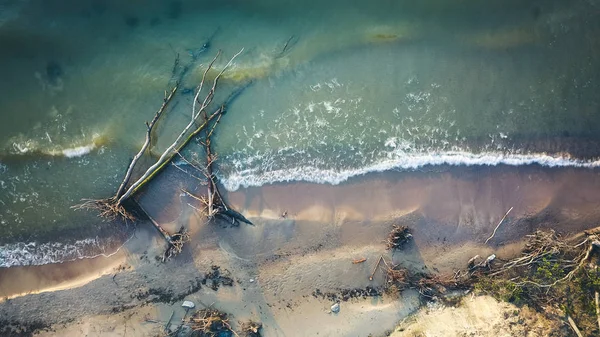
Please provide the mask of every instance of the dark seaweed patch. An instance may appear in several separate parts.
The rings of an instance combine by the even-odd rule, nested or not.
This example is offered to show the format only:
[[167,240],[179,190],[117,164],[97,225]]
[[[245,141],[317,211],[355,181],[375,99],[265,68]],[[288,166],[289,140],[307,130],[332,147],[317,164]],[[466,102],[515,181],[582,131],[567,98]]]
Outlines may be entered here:
[[62,77],[64,72],[62,67],[58,62],[54,61],[49,61],[46,66],[46,74],[49,82],[53,84],[56,84],[61,77]]

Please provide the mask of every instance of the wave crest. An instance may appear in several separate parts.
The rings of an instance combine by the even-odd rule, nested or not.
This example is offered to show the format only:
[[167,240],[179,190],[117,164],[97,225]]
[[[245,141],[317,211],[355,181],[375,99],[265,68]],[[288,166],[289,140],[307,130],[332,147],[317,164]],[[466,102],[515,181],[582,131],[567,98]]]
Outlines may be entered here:
[[519,154],[483,153],[479,154],[457,151],[425,154],[405,154],[392,159],[386,159],[363,167],[343,170],[322,169],[312,166],[304,166],[261,172],[256,169],[247,169],[234,172],[225,177],[220,177],[222,183],[227,190],[234,191],[242,187],[260,186],[280,182],[302,181],[316,183],[337,185],[352,177],[366,174],[372,172],[381,172],[400,169],[407,170],[413,170],[428,166],[444,165],[461,166],[492,166],[503,165],[518,166],[535,164],[547,167],[576,167],[593,168],[600,167],[600,160],[589,161],[573,159],[566,155],[562,156],[553,156],[545,154]]
[[100,256],[109,256],[115,254],[119,249],[108,254],[107,251],[115,243],[110,239],[89,238],[68,243],[54,242],[41,243],[31,242],[21,242],[10,244],[0,246],[0,268],[5,268],[17,266],[40,265],[65,262],[88,258],[94,258]]

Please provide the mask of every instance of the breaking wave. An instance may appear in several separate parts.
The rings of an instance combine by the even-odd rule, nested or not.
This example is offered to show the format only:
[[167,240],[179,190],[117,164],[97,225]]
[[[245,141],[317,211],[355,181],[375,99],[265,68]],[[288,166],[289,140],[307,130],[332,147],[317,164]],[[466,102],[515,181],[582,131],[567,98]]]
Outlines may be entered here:
[[568,167],[591,168],[600,167],[600,159],[594,160],[584,160],[574,159],[569,156],[553,156],[545,154],[532,154],[474,153],[455,151],[438,153],[428,153],[405,154],[392,159],[385,159],[363,167],[341,170],[323,169],[312,166],[301,166],[290,168],[262,171],[256,167],[233,172],[224,177],[220,177],[222,183],[227,190],[234,191],[242,187],[260,186],[280,182],[302,181],[306,182],[336,185],[346,181],[352,177],[363,175],[372,172],[382,172],[392,170],[413,170],[428,166],[450,165],[455,166],[487,166],[508,165],[512,166],[539,165],[546,167]]
[[68,243],[53,242],[43,243],[30,242],[26,243],[22,242],[4,245],[0,246],[0,266],[5,268],[17,266],[40,265],[66,262],[103,256],[107,257],[113,255],[121,249],[122,245],[117,248],[114,247],[115,243],[112,239],[89,238]]

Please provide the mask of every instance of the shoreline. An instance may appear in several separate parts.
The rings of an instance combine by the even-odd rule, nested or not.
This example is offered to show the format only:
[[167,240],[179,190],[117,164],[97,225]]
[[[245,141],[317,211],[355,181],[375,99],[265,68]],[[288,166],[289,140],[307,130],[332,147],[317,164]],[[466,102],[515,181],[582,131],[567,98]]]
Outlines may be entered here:
[[[594,205],[600,202],[600,194],[595,193],[600,185],[600,174],[595,170],[572,168],[544,168],[532,166],[514,168],[509,166],[495,167],[456,167],[448,166],[430,170],[404,172],[392,171],[373,173],[355,177],[339,185],[318,184],[305,182],[277,183],[230,192],[224,190],[224,195],[236,209],[241,209],[246,216],[264,221],[296,221],[315,222],[315,229],[323,223],[345,223],[342,234],[349,244],[367,242],[353,235],[365,231],[364,222],[403,221],[423,232],[429,244],[436,241],[458,243],[471,241],[483,242],[491,232],[495,221],[499,220],[510,207],[515,207],[508,218],[519,219],[501,227],[491,244],[496,246],[519,239],[532,230],[534,223],[540,228],[560,222],[562,231],[575,232],[594,227],[594,219],[600,219],[600,211],[594,210]],[[180,197],[164,198],[159,205],[146,206],[156,200],[152,193],[175,193],[159,186],[143,194],[141,200],[150,213],[168,230],[178,230],[175,222],[184,221],[193,233],[198,231],[200,221],[191,208],[186,206]],[[111,245],[106,251],[89,253],[95,258],[79,258],[57,264],[81,264],[112,254],[122,245],[130,229],[125,229],[115,237],[113,233],[118,224],[107,223],[102,226],[99,233]],[[23,269],[35,269],[36,265],[13,266]],[[10,268],[0,268],[3,274],[10,274]],[[437,230],[439,238],[432,235],[430,229]],[[38,266],[50,269],[52,264],[43,264]],[[51,235],[51,240],[65,236]],[[451,223],[453,228],[441,230]],[[569,220],[576,220],[578,223],[568,224]],[[168,209],[157,214],[157,209]],[[166,182],[160,179],[156,185]],[[281,218],[286,211],[287,219]],[[76,234],[72,238],[83,238]],[[474,221],[478,223],[468,228]]]
[[[406,294],[400,300],[383,296],[378,299],[355,300],[350,304],[342,303],[343,312],[337,317],[327,313],[330,301],[311,296],[314,291],[335,292],[341,289],[362,289],[367,286],[380,287],[386,282],[379,271],[371,283],[368,279],[379,256],[387,253],[383,241],[393,224],[406,225],[413,229],[414,241],[402,253],[391,255],[393,262],[414,270],[448,273],[464,266],[473,255],[487,256],[493,253],[503,260],[521,252],[523,237],[538,228],[553,228],[562,233],[575,233],[595,227],[600,214],[594,207],[600,202],[600,175],[593,170],[488,167],[452,169],[442,172],[387,172],[360,177],[336,186],[305,183],[276,184],[226,193],[231,205],[253,220],[256,226],[231,227],[225,224],[204,225],[204,219],[186,204],[191,203],[171,182],[182,179],[174,173],[164,174],[139,198],[142,205],[168,231],[177,230],[182,223],[190,230],[191,239],[181,255],[165,263],[158,263],[154,258],[162,254],[164,243],[152,226],[140,223],[134,237],[113,257],[34,267],[1,269],[2,280],[19,280],[25,271],[36,278],[37,284],[22,284],[18,290],[0,286],[0,314],[9,322],[43,322],[47,327],[73,320],[79,324],[99,315],[118,316],[128,312],[138,320],[132,324],[140,327],[144,320],[136,313],[147,306],[155,319],[166,321],[172,310],[181,316],[180,300],[190,299],[197,303],[214,303],[218,309],[233,314],[236,319],[254,319],[263,323],[266,336],[277,336],[307,325],[301,317],[309,317],[319,333],[342,335],[384,333],[417,308],[414,295]],[[216,291],[198,283],[216,265],[234,279],[233,287],[222,286]],[[510,207],[515,207],[486,246],[484,242]],[[375,328],[351,323],[368,317],[377,323]],[[352,260],[366,258],[366,263],[353,265]],[[58,306],[64,306],[59,315],[50,313]],[[361,310],[369,302],[372,308]]]

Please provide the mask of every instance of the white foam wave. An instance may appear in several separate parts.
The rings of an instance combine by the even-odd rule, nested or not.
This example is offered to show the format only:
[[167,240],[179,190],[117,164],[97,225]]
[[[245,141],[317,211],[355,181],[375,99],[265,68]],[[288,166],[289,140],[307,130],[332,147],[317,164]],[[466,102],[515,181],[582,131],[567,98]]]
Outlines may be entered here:
[[25,139],[24,136],[20,136],[12,140],[12,149],[11,153],[21,155],[35,153],[39,153],[50,156],[58,157],[63,156],[69,158],[81,157],[90,153],[102,145],[103,137],[99,134],[94,134],[91,141],[82,139],[70,145],[72,147],[62,146],[54,143],[46,131],[45,137],[50,144],[44,143],[36,139]]
[[90,153],[92,151],[96,148],[95,142],[87,145],[72,148],[64,149],[61,151],[62,155],[63,155],[68,158],[80,157]]
[[21,242],[0,246],[0,267],[8,267],[32,265],[40,265],[65,262],[88,258],[94,258],[100,256],[109,256],[117,252],[107,253],[105,251],[106,243],[97,238],[88,238],[90,239],[79,240],[69,243],[50,242],[46,243],[41,243],[31,242],[25,243]]
[[416,169],[426,166],[446,165],[461,166],[493,166],[502,165],[519,166],[536,164],[547,167],[574,167],[593,168],[600,167],[600,160],[588,161],[573,159],[567,156],[552,156],[545,154],[519,154],[485,153],[478,154],[458,151],[450,151],[452,152],[403,154],[394,158],[382,160],[367,166],[358,168],[343,170],[320,169],[313,166],[304,166],[258,173],[256,169],[251,169],[235,172],[226,177],[220,177],[225,188],[230,191],[234,191],[242,187],[259,186],[279,182],[303,181],[308,182],[337,185],[352,177],[366,174],[372,172],[382,172],[397,169],[403,169],[407,170]]

